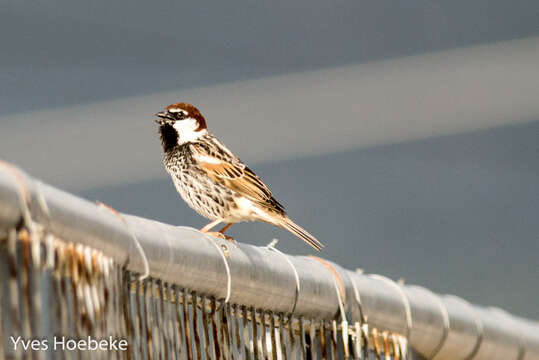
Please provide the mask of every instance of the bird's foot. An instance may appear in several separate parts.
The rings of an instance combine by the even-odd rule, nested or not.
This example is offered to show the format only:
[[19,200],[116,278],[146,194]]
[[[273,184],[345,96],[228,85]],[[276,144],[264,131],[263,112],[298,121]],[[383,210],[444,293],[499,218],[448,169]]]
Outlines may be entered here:
[[237,246],[238,245],[238,241],[233,238],[233,237],[226,235],[224,235],[226,241],[231,243]]
[[238,244],[236,240],[230,236],[224,234],[220,232],[205,232],[205,234],[219,238],[233,243],[237,245]]

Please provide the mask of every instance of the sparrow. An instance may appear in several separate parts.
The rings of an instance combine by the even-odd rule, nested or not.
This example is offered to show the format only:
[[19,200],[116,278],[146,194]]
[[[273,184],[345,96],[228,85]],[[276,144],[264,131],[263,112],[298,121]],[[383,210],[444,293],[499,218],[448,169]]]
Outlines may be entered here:
[[[269,223],[289,231],[319,251],[324,247],[317,239],[289,218],[283,206],[274,197],[269,189],[258,176],[227,148],[224,144],[208,131],[205,118],[195,106],[183,102],[167,106],[164,111],[156,113],[160,137],[164,154],[163,163],[177,191],[186,203],[200,215],[211,220],[209,224],[201,228],[201,232],[229,240],[234,240],[223,233],[234,223],[245,221],[259,221]],[[225,226],[217,232],[211,230],[222,222]]]

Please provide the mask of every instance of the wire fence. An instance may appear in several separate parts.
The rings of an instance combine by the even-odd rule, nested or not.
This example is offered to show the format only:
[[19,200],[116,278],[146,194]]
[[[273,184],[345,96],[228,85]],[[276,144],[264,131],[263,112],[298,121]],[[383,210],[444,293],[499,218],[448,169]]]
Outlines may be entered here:
[[[49,234],[38,235],[38,239],[31,239],[28,231],[11,229],[2,245],[0,278],[3,285],[2,309],[3,333],[10,336],[3,344],[4,357],[27,358],[22,339],[40,339],[32,358],[108,358],[112,357],[140,359],[316,359],[354,358],[361,359],[406,359],[406,340],[402,336],[369,328],[366,323],[356,323],[351,327],[341,321],[296,317],[291,314],[276,313],[239,304],[232,304],[152,277],[139,281],[139,275],[126,270],[101,252],[79,244],[67,243]],[[102,339],[106,339],[106,346],[98,344]],[[32,242],[39,241],[39,248]],[[80,339],[85,341],[81,348]]]
[[36,181],[11,165],[5,164],[0,171],[0,357],[50,359],[62,358],[201,359],[539,359],[539,324],[509,315],[499,309],[480,308],[454,296],[439,296],[422,287],[398,284],[380,275],[367,275],[347,270],[320,258],[287,256],[271,245],[263,248],[242,244],[234,245],[222,240],[208,237],[193,229],[173,226],[112,211]]

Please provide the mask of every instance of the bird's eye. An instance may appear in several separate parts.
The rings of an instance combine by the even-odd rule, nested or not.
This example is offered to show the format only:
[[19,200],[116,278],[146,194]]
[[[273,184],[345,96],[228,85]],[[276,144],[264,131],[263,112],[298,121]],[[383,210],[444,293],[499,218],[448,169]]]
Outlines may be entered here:
[[185,118],[185,112],[181,111],[180,110],[177,114],[177,118],[180,119],[180,120]]

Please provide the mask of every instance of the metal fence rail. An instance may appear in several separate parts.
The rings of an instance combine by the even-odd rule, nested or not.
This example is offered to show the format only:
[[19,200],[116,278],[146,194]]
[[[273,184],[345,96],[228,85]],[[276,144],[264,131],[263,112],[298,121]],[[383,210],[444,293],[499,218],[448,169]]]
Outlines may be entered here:
[[333,263],[310,257],[285,255],[271,248],[263,248],[242,244],[234,245],[219,239],[210,238],[191,228],[173,226],[130,215],[120,214],[39,182],[15,168],[5,165],[0,167],[0,239],[7,236],[8,229],[18,228],[24,222],[38,223],[55,236],[99,250],[132,273],[145,272],[143,257],[137,243],[141,246],[148,260],[151,277],[166,283],[174,284],[214,298],[222,303],[241,304],[253,309],[262,309],[278,314],[286,314],[290,317],[331,321],[339,318],[341,330],[351,324],[368,322],[369,326],[381,330],[404,335],[412,349],[426,358],[443,359],[539,359],[539,324],[513,316],[499,309],[478,307],[454,296],[440,296],[422,287],[398,284],[380,275],[366,275],[344,269]]

